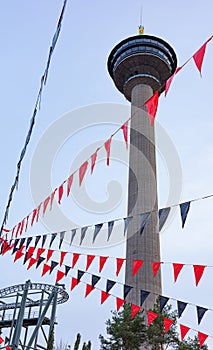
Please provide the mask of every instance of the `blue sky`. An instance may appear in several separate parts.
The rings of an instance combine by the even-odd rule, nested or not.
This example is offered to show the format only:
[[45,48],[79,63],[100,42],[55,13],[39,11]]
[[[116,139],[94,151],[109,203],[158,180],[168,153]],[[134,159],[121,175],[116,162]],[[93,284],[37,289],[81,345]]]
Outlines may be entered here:
[[[34,157],[42,135],[67,112],[95,104],[112,103],[124,105],[128,112],[128,102],[116,89],[107,72],[106,64],[109,53],[118,42],[126,37],[136,34],[140,16],[141,1],[121,0],[102,2],[96,0],[91,2],[81,1],[69,1],[65,15],[61,33],[51,64],[48,81],[43,94],[41,110],[38,115],[34,133],[21,171],[19,190],[15,193],[7,226],[11,227],[35,207],[32,196],[32,168],[35,169]],[[0,65],[2,86],[1,91],[1,158],[2,170],[0,175],[1,191],[0,202],[1,216],[3,214],[7,197],[15,172],[15,167],[27,130],[47,58],[48,51],[63,1],[39,1],[14,0],[12,4],[5,1],[1,7],[0,19],[1,47]],[[161,95],[157,120],[172,141],[180,160],[182,172],[182,186],[181,201],[197,198],[212,193],[212,137],[213,123],[211,114],[212,82],[213,77],[212,66],[213,45],[211,41],[207,47],[202,80],[192,61],[177,75],[166,99]],[[205,5],[197,1],[178,2],[160,1],[143,1],[143,16],[146,33],[162,37],[172,45],[177,54],[179,66],[185,62],[212,34],[212,17],[213,5],[210,0],[205,1]],[[212,199],[193,203],[185,230],[180,229],[180,220],[178,211],[161,236],[162,261],[212,265],[212,238],[213,224],[211,212]],[[86,341],[91,338],[94,348],[98,348],[98,334],[104,332],[104,322],[114,307],[114,301],[108,301],[103,306],[99,305],[99,296],[94,294],[84,300],[84,287],[70,294],[70,300],[66,305],[58,307],[57,340],[63,339],[71,344],[78,330]],[[107,183],[113,180],[120,183],[122,190],[120,201],[109,212],[91,213],[89,209],[78,205],[79,197],[74,197],[62,207],[63,214],[78,225],[85,225],[126,216],[126,162],[116,161],[116,156],[111,168],[106,169],[103,161],[99,164],[94,179],[86,177],[86,185],[89,196],[98,203],[107,199]],[[103,110],[100,120],[105,126],[90,126],[89,107],[88,116],[80,110],[88,127],[69,137],[57,149],[51,169],[51,183],[53,187],[65,179],[70,170],[80,165],[84,155],[93,150],[92,146],[108,137],[127,116],[110,113],[109,118]],[[199,287],[195,288],[191,268],[183,273],[177,284],[173,284],[171,268],[163,267],[163,290],[166,295],[213,309],[212,296],[212,268],[207,270]],[[17,283],[21,283],[30,278],[35,281],[41,280],[39,271],[28,271],[19,262],[15,266],[10,256],[1,258],[2,270],[0,288]],[[169,174],[159,146],[158,159],[158,182],[160,207],[170,204],[176,204],[172,200],[168,203]],[[212,312],[209,311],[198,329],[197,324],[193,307],[181,322],[211,335]],[[124,252],[123,244],[97,251],[114,256],[122,256]],[[42,187],[42,183],[45,178],[45,164],[37,165],[38,181],[36,189]],[[31,232],[38,234],[48,232],[47,223],[41,223]],[[107,277],[115,278],[112,265],[105,273]],[[73,113],[73,125],[78,129],[78,114]],[[48,283],[55,283],[51,276],[42,280]],[[68,289],[70,280],[66,281]],[[92,326],[90,321],[93,316],[93,322]]]

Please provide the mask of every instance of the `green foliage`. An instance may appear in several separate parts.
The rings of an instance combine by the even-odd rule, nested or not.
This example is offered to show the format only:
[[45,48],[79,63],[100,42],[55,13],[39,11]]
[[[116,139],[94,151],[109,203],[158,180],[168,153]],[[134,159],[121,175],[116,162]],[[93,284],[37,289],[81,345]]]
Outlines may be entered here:
[[[149,327],[145,325],[143,313],[139,312],[134,319],[131,318],[131,305],[125,303],[123,310],[118,312],[113,312],[112,319],[108,319],[106,322],[106,330],[109,338],[105,339],[101,334],[99,337],[101,344],[100,350],[139,350],[142,345],[144,349],[153,350],[162,350],[166,349],[179,350],[200,350],[199,342],[197,336],[193,339],[189,338],[184,341],[180,341],[178,332],[177,331],[177,321],[178,317],[176,311],[172,311],[171,305],[166,306],[160,314],[159,303],[157,303],[152,311],[159,315]],[[174,321],[167,333],[164,330],[164,317]],[[204,345],[201,350],[208,350],[208,346]]]
[[141,312],[137,313],[133,321],[131,315],[131,306],[126,303],[123,309],[117,313],[113,312],[112,320],[107,320],[106,324],[107,326],[107,334],[109,334],[109,339],[104,339],[104,337],[100,335],[101,347],[102,350],[121,350],[119,349],[126,350],[139,350],[141,345],[145,340],[145,332],[146,328],[144,324],[144,320]]

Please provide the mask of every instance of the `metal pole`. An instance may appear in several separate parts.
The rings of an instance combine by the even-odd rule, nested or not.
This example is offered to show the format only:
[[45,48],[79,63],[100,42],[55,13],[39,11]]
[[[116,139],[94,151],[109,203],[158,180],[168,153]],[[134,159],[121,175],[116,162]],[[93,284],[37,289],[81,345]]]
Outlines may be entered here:
[[54,297],[55,292],[53,291],[49,297],[49,298],[46,305],[45,306],[40,317],[38,319],[37,324],[32,334],[27,346],[26,345],[26,350],[28,350],[30,349],[35,338],[42,323],[44,318],[51,303]]
[[49,334],[49,338],[51,333],[51,332],[54,326],[55,318],[56,314],[57,298],[57,290],[55,290],[54,292],[53,290],[54,296],[52,307],[52,309],[50,321]]
[[22,298],[19,313],[17,320],[13,337],[12,341],[12,345],[11,343],[13,349],[18,349],[19,340],[21,332],[21,330],[23,322],[25,307],[28,291],[30,284],[31,286],[31,282],[29,279],[25,284],[25,289],[22,295]]

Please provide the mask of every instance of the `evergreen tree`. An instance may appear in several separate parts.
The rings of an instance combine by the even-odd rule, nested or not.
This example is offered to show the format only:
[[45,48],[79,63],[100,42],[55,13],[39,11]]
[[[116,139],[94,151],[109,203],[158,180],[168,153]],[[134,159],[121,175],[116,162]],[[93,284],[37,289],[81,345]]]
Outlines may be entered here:
[[[171,306],[166,306],[161,314],[159,308],[159,303],[157,303],[152,311],[159,315],[149,327],[145,326],[144,318],[141,310],[132,320],[131,313],[131,305],[125,303],[123,310],[118,312],[113,312],[112,319],[106,320],[106,329],[108,336],[106,340],[102,335],[99,336],[101,344],[100,350],[139,350],[141,346],[142,346],[150,350],[162,350],[166,349],[181,350],[200,350],[199,342],[197,336],[193,339],[189,338],[184,341],[180,341],[177,329],[177,312],[171,310]],[[167,333],[164,332],[164,317],[174,321]],[[206,350],[209,348],[206,345],[202,346],[202,350]]]

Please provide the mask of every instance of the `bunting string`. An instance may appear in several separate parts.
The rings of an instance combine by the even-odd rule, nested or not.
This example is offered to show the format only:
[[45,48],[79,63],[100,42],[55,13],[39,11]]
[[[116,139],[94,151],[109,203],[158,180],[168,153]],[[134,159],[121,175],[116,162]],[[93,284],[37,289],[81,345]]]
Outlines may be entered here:
[[[132,218],[141,217],[141,221],[140,234],[142,235],[144,229],[147,221],[148,221],[150,213],[158,211],[156,209],[149,212],[145,212],[131,216],[123,218],[117,218],[108,222],[104,221],[105,222],[85,226],[83,227],[78,227],[68,230],[62,231],[66,233],[71,232],[70,246],[71,246],[78,229],[81,233],[84,228],[86,234],[87,229],[94,227],[93,242],[94,243],[96,238],[101,231],[102,227],[108,225],[108,240],[109,240],[114,228],[114,224],[123,221],[124,223],[124,236],[127,230],[128,225]],[[158,209],[159,225],[159,232],[161,231],[170,213],[171,209],[179,206],[180,210],[180,214],[182,223],[182,228],[184,228],[191,204],[191,203],[211,198],[213,197],[213,194],[208,195],[189,200],[189,201],[181,203],[171,205],[171,206]],[[3,229],[4,233],[3,238],[4,236],[7,241],[10,236],[10,239],[18,238],[18,237],[27,232],[28,228],[29,215],[12,229]],[[38,213],[35,209],[32,214],[31,227],[37,219],[38,221]],[[45,235],[50,235],[54,233],[52,233],[42,234]],[[81,244],[85,236],[81,240]],[[44,203],[45,207],[47,205]]]
[[[125,142],[127,144],[127,129],[129,121],[137,115],[137,110],[134,114],[129,117],[127,121],[114,132],[107,141],[106,141],[77,169],[57,188],[42,202],[29,214],[21,221],[13,227],[13,230],[17,229],[19,231],[21,227],[25,225],[26,220],[28,224],[29,217],[31,217],[31,227],[34,222],[36,216],[36,221],[37,223],[39,218],[40,212],[40,208],[43,207],[43,214],[44,216],[48,206],[50,211],[52,208],[52,204],[57,191],[58,199],[58,203],[60,206],[64,192],[64,186],[67,185],[67,196],[70,194],[73,178],[76,173],[78,173],[79,181],[79,185],[80,187],[87,171],[89,161],[91,164],[91,174],[93,173],[97,155],[100,149],[104,148],[106,152],[107,158],[107,165],[110,165],[110,150],[112,138],[121,130],[122,130]],[[193,58],[196,65],[200,73],[201,73],[202,66],[206,47],[207,43],[208,43],[212,40],[213,36],[211,36],[194,55],[181,66],[177,68],[173,76],[168,79],[166,83],[166,87],[165,94],[167,94],[173,78],[189,61]],[[159,95],[159,90],[154,95],[143,104],[140,108],[146,107],[150,121],[151,125],[154,125],[154,120],[156,115]],[[8,212],[7,212],[3,221],[1,232],[4,230],[4,226],[7,220]],[[25,227],[25,231],[28,226],[27,224]],[[64,5],[65,8],[66,1]]]
[[[116,299],[116,309],[119,310],[122,305],[126,302],[125,298],[132,288],[131,286],[124,285],[119,282],[110,280],[103,277],[91,274],[87,271],[77,270],[73,267],[63,264],[64,255],[60,260],[60,267],[65,266],[65,272],[58,269],[56,273],[56,284],[65,277],[69,277],[68,274],[70,270],[77,271],[77,277],[71,277],[71,283],[70,288],[71,292],[80,282],[86,286],[85,291],[85,298],[95,289],[101,291],[101,305],[111,296]],[[47,258],[41,257],[43,251],[38,258],[33,258],[32,256],[34,252],[34,246],[33,249],[29,250],[24,255],[23,249],[17,251],[14,261],[16,261],[25,255],[24,264],[29,258],[29,264],[27,269],[31,268],[35,263],[37,268],[43,263],[42,278],[48,271],[50,275],[54,269],[59,265],[59,263],[53,260],[44,262]],[[150,293],[147,291],[141,290],[141,305],[138,305],[131,303],[132,313],[132,320],[140,310],[147,313],[148,323],[149,327],[156,318],[160,315],[153,312],[142,307],[143,303]],[[178,316],[180,318],[188,303],[161,295],[158,295],[160,303],[160,311],[161,313],[169,299],[177,300]],[[180,324],[181,337],[182,341],[189,330],[193,330],[198,333],[198,337],[200,341],[200,348],[206,339],[211,336],[186,326]],[[123,299],[115,295],[110,292],[113,286],[117,283],[123,286]],[[194,305],[197,309],[198,324],[200,324],[203,317],[207,310],[211,310],[200,306]],[[167,333],[174,321],[164,317],[164,332]],[[106,280],[106,290],[100,289],[97,285],[101,278]],[[89,274],[91,277],[91,284],[81,280],[84,274]],[[87,266],[93,261],[92,256],[90,256],[90,260],[87,260]],[[75,262],[77,262],[79,255],[75,257]]]
[[[29,240],[25,243],[25,239],[17,240],[9,245],[6,241],[3,242],[1,252],[2,256],[10,251],[12,255],[15,254],[14,258],[14,262],[23,257],[24,257],[24,265],[29,259],[28,269],[36,263],[36,268],[42,263],[46,260],[47,263],[50,259],[54,269],[58,265],[62,266],[63,264],[65,267],[65,276],[70,269],[75,267],[80,257],[83,256],[86,258],[86,271],[81,270],[83,274],[86,273],[91,274],[88,270],[95,259],[99,258],[99,272],[101,272],[108,258],[109,259],[114,259],[116,263],[116,276],[118,276],[125,261],[131,259],[123,258],[116,258],[107,256],[87,255],[74,252],[60,251],[53,249],[49,249],[42,247],[36,248],[41,236],[37,236],[34,245],[29,246]],[[197,287],[203,275],[205,268],[209,267],[212,268],[213,266],[189,264],[185,264],[165,262],[156,262],[146,261],[147,262],[152,264],[153,276],[155,277],[157,274],[161,265],[164,264],[171,264],[173,268],[174,276],[174,281],[175,283],[180,272],[184,266],[192,266],[194,274],[195,280],[195,284]],[[135,276],[145,261],[141,260],[132,260],[132,275]],[[66,256],[72,254],[72,260],[71,265],[64,265],[64,260]],[[52,256],[56,253],[60,253],[58,259],[61,262],[51,260]],[[109,282],[114,283],[122,284],[121,282],[113,281]],[[145,291],[145,293],[153,293],[150,291]],[[169,301],[169,297],[163,297],[164,299],[167,298]],[[204,310],[203,306],[200,308]],[[44,252],[46,257],[43,256]],[[60,241],[59,245],[62,243]]]
[[[133,287],[126,285],[116,281],[110,280],[102,276],[94,275],[86,271],[77,270],[77,277],[71,277],[71,284],[70,289],[71,291],[81,282],[86,285],[85,294],[85,298],[95,289],[101,291],[101,305],[111,296],[116,299],[116,307],[117,311],[126,301],[125,299],[127,295]],[[64,266],[65,272],[58,269],[56,273],[56,279],[55,284],[65,277],[67,277],[70,270],[76,270],[74,267],[79,258],[80,254],[73,253],[73,259],[72,266],[66,265],[64,263],[64,259],[67,253],[68,252],[61,252],[60,263],[50,259],[54,251],[48,250],[47,258],[40,256],[45,252],[45,248],[38,248],[37,251],[36,258],[32,258],[35,253],[35,247],[30,247],[27,251],[23,252],[25,246],[22,246],[15,251],[15,255],[14,262],[24,256],[24,265],[28,259],[29,260],[28,269],[36,264],[36,270],[43,263],[42,278],[48,271],[50,275],[54,269],[59,265],[60,267]],[[196,306],[197,311],[198,325],[200,324],[205,312],[213,309],[209,309],[172,298],[160,295],[158,295],[160,303],[160,311],[161,313],[169,299],[177,300],[178,318],[181,318],[183,312],[188,304]],[[132,311],[132,319],[140,310],[147,312],[148,322],[149,327],[156,318],[161,315],[145,309],[142,306],[145,300],[151,292],[143,290],[141,290],[141,302],[139,306],[131,303]],[[116,283],[123,286],[123,299],[114,295],[109,293]],[[202,332],[198,332],[198,336],[200,343],[200,348],[205,341],[210,336]],[[180,324],[181,339],[183,340],[185,335],[190,329],[195,330],[189,327]],[[164,318],[164,331],[167,332],[173,323],[171,319]],[[101,278],[106,280],[106,291],[99,288],[95,285],[101,280]],[[81,280],[84,274],[89,274],[91,277],[91,285]],[[95,256],[89,255],[87,258],[87,264],[86,269],[88,269],[94,259]]]
[[3,228],[7,221],[9,215],[9,211],[13,197],[14,190],[18,188],[18,187],[21,165],[27,150],[27,147],[30,141],[35,123],[38,110],[41,106],[41,100],[43,89],[46,84],[50,65],[52,57],[60,32],[67,0],[64,0],[63,6],[60,15],[57,25],[57,28],[52,40],[52,43],[50,47],[46,67],[43,74],[41,78],[40,86],[32,116],[30,122],[30,124],[28,132],[22,149],[19,158],[19,160],[16,166],[16,173],[14,181],[11,187],[2,223],[1,227],[0,236],[1,236]]

